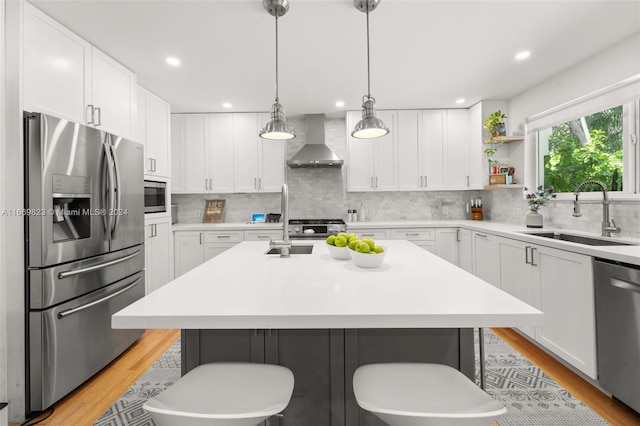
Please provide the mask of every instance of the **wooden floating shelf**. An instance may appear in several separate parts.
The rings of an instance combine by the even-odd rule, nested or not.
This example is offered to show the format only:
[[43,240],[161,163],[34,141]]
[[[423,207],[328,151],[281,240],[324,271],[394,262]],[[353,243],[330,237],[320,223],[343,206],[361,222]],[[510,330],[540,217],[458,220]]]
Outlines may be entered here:
[[504,189],[521,189],[523,188],[523,184],[492,184],[488,185],[485,185],[484,188],[485,190]]
[[[505,136],[501,136],[496,138],[494,143],[510,143],[515,142],[522,141],[524,140],[524,136],[508,136],[510,137]],[[483,141],[484,144],[491,144],[490,139],[489,141],[488,139]]]

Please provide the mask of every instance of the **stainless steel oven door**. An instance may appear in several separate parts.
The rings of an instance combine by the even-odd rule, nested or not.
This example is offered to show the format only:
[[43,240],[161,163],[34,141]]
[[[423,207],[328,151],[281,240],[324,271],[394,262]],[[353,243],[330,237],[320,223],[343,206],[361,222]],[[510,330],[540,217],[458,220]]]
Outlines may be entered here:
[[33,412],[46,409],[99,371],[127,348],[142,334],[143,330],[115,330],[111,328],[111,316],[115,313],[144,296],[144,270],[134,275],[89,294],[43,311],[33,311],[29,313],[29,409]]

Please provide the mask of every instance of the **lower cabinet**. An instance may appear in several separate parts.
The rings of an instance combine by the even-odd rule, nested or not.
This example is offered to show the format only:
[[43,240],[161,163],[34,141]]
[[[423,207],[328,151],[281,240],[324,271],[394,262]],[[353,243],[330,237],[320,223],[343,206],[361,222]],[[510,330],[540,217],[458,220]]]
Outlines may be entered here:
[[459,265],[459,228],[437,228],[435,231],[435,254],[453,264]]
[[545,315],[544,326],[536,328],[522,328],[521,330],[549,350],[593,379],[597,379],[594,286],[592,258],[588,256],[505,238],[498,238],[501,288],[508,293],[541,310]]
[[358,408],[353,392],[352,376],[358,366],[376,362],[433,362],[449,365],[460,370],[472,379],[475,373],[473,341],[473,331],[468,329],[292,329],[268,330],[182,330],[182,375],[199,365],[210,362],[251,362],[277,364],[291,369],[295,378],[293,395],[281,418],[272,418],[266,423],[270,426],[377,426],[384,425],[376,417]]
[[430,252],[436,252],[436,242],[435,240],[436,228],[421,228],[415,229],[391,229],[391,239],[402,239],[407,240],[420,247]]
[[366,237],[371,238],[375,240],[382,240],[390,238],[390,233],[388,229],[381,229],[377,228],[367,229],[357,229],[352,230],[349,228],[349,224],[347,224],[347,232],[353,232],[359,235],[360,238],[364,238]]
[[458,231],[459,259],[458,266],[468,272],[473,274],[473,255],[472,234],[471,230],[459,228]]
[[173,247],[172,244],[171,217],[150,219],[145,220],[145,294],[148,294],[159,288],[173,279],[173,271],[171,257]]
[[481,232],[472,231],[473,263],[473,274],[500,289],[500,260],[498,254],[498,248],[497,237],[493,235]]
[[174,233],[175,261],[175,278],[185,273],[206,261],[216,256],[237,244],[243,240],[243,231],[177,231]]

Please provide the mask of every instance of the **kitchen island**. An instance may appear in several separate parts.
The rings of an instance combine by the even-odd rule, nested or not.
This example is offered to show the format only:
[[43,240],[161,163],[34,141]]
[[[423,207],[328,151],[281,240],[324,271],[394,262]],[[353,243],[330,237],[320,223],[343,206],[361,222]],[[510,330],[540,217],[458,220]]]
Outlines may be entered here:
[[328,425],[374,425],[377,420],[358,409],[353,397],[351,378],[357,366],[373,362],[394,361],[442,362],[458,368],[470,377],[474,376],[474,350],[472,327],[514,327],[541,325],[544,318],[541,312],[442,259],[406,241],[391,240],[378,242],[388,249],[382,267],[362,270],[350,262],[332,259],[323,240],[296,244],[314,244],[312,253],[281,258],[277,255],[266,255],[268,242],[243,242],[183,275],[114,315],[112,322],[114,328],[182,328],[182,363],[183,373],[202,363],[227,360],[276,363],[290,367],[296,378],[294,394],[281,424]]

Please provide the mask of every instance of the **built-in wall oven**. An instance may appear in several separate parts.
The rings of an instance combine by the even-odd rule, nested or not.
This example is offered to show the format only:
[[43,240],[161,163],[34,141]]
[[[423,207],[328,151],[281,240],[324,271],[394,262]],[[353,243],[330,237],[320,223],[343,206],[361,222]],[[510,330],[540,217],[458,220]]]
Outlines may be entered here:
[[289,219],[289,239],[303,240],[306,239],[310,240],[317,239],[323,239],[331,235],[335,235],[341,232],[346,232],[347,228],[346,223],[341,219]]
[[144,180],[144,210],[145,214],[152,213],[162,213],[167,212],[167,191],[166,182],[148,180]]

